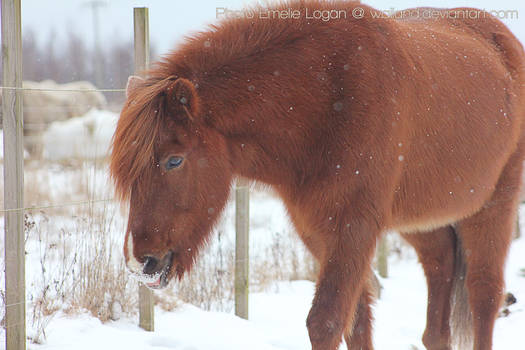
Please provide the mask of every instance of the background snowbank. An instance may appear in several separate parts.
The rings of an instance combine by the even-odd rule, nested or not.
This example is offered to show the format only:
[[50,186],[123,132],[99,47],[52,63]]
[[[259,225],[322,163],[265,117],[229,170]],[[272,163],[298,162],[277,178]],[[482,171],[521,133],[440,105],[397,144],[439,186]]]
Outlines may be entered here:
[[44,153],[45,158],[54,161],[72,159],[90,159],[105,158],[108,154],[112,136],[116,126],[116,122],[118,118],[118,114],[108,111],[92,109],[83,116],[61,121],[53,122],[42,136]]

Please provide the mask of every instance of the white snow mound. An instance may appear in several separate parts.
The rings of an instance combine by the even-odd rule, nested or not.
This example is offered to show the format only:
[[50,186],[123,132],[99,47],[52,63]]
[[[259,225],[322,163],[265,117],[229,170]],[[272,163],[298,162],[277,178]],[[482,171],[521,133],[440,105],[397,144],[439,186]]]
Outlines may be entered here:
[[103,158],[107,156],[109,151],[112,136],[115,130],[118,114],[108,111],[93,109],[83,116],[69,119],[64,121],[53,122],[44,133],[42,138],[44,153],[44,158],[51,160],[64,160],[73,158],[80,159],[90,159]]

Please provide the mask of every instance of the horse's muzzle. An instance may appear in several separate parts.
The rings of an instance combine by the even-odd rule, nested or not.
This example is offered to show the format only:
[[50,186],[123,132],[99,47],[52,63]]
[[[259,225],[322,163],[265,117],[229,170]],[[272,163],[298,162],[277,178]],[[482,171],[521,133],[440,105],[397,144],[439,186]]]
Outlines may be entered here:
[[144,263],[143,273],[148,276],[152,276],[155,280],[146,284],[149,288],[158,289],[166,287],[169,281],[168,278],[171,270],[173,257],[173,252],[169,251],[160,261],[156,258],[151,256],[146,257],[145,264]]
[[155,289],[160,289],[166,287],[168,284],[173,261],[174,254],[170,251],[160,259],[154,256],[149,255],[144,257],[144,261],[141,272],[130,270],[132,276],[150,288]]

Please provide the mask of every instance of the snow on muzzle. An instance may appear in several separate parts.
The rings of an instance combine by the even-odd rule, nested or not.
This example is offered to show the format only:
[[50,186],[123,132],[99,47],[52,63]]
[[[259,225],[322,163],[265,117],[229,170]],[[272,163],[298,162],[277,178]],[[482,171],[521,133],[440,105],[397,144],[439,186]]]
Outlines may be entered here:
[[126,265],[131,276],[138,281],[143,283],[148,287],[154,289],[158,289],[166,287],[168,283],[168,278],[170,274],[174,254],[171,250],[160,259],[151,255],[146,255],[142,264],[135,257],[133,251],[133,243],[132,234],[129,232],[127,239],[127,258]]

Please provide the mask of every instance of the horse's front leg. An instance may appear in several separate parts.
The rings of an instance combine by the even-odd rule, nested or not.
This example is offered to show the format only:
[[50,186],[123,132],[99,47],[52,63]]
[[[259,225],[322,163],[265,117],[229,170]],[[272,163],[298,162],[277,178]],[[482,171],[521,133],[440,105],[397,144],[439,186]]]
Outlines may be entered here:
[[342,339],[343,333],[351,324],[356,311],[356,307],[363,285],[367,278],[378,232],[347,232],[336,237],[330,246],[332,248],[321,263],[321,272],[312,306],[307,319],[307,325],[313,350],[336,350]]
[[369,272],[369,276],[363,286],[359,300],[356,307],[356,312],[354,316],[353,324],[349,325],[344,336],[348,350],[373,350],[372,335],[372,326],[373,318],[371,305],[374,303],[372,280],[375,277],[372,271]]

